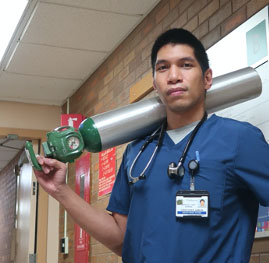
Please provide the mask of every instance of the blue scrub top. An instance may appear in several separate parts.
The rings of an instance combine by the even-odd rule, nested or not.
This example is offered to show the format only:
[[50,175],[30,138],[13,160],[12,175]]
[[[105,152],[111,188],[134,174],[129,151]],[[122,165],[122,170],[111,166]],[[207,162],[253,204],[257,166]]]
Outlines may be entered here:
[[[146,173],[146,180],[141,180],[132,186],[128,185],[128,176],[130,167],[144,140],[139,140],[129,144],[124,154],[107,209],[113,212],[128,215],[127,227],[124,241],[122,258],[125,263],[221,263],[249,263],[250,254],[254,236],[259,202],[265,206],[269,206],[269,147],[259,129],[249,124],[213,115],[200,128],[189,150],[184,163],[185,175],[183,179],[175,181],[168,178],[166,169],[171,161],[177,163],[189,138],[190,133],[180,142],[176,145],[165,133],[163,144]],[[176,201],[176,193],[180,190],[189,190],[190,184],[190,175],[187,168],[188,161],[196,159],[195,152],[199,150],[200,160],[200,167],[198,172],[195,176],[195,190],[205,190],[209,192],[209,219],[179,219],[175,217]],[[140,156],[131,174],[135,177],[139,175],[146,165],[154,150],[157,141],[153,141]]]

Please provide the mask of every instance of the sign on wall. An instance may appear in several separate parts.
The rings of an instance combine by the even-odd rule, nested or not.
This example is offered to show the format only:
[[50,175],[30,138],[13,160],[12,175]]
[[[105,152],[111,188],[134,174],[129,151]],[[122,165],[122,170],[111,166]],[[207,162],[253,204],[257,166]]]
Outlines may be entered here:
[[259,210],[259,213],[257,223],[256,232],[261,233],[267,231],[269,231],[269,207],[263,207],[261,206]]
[[99,153],[99,189],[98,196],[102,196],[111,192],[115,181],[116,165],[116,148],[114,147],[109,149],[108,149]]
[[267,41],[266,27],[266,23],[265,18],[264,20],[255,26],[247,32],[246,33],[247,54],[247,57],[248,65],[251,66],[259,62],[260,60],[262,64],[266,59],[268,55],[267,46],[268,46]]
[[80,124],[85,118],[82,114],[62,114],[61,117],[61,126],[71,126],[75,128],[78,128]]

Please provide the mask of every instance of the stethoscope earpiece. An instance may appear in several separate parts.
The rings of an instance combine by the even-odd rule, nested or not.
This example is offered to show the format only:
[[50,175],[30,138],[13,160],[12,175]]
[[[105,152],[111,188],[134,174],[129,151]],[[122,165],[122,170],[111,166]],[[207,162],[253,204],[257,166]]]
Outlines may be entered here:
[[145,180],[146,178],[147,177],[143,174],[141,175],[139,175],[139,180]]
[[130,181],[129,179],[129,185],[133,185],[134,184],[138,181],[141,180],[145,180],[146,178],[147,177],[143,174],[139,175],[138,177],[132,178],[131,179]]

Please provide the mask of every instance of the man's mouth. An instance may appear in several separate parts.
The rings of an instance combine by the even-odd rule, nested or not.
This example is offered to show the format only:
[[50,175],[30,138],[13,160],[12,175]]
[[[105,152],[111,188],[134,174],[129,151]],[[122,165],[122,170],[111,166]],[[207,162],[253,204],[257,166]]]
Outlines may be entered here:
[[186,93],[186,89],[181,87],[177,87],[179,88],[172,88],[168,89],[167,94],[168,95],[175,96],[182,95],[185,91]]

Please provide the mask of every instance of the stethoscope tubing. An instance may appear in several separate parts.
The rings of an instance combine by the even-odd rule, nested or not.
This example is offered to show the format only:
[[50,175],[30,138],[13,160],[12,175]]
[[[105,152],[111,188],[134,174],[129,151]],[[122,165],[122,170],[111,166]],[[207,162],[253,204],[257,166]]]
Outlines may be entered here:
[[192,133],[191,134],[189,140],[188,140],[186,145],[181,156],[179,160],[178,165],[179,167],[180,163],[182,166],[184,162],[190,147],[197,133],[201,126],[207,118],[207,112],[205,112],[203,117],[200,121],[196,126]]
[[[158,149],[160,149],[166,129],[167,125],[167,124],[166,120],[158,129],[152,133],[141,147],[138,153],[134,159],[132,163],[130,168],[128,177],[129,179],[129,184],[133,184],[142,179],[145,179],[145,173],[148,168],[152,162],[157,153]],[[148,144],[152,142],[154,138],[158,136],[158,131],[160,131],[159,134],[158,140],[153,152],[150,158],[142,172],[137,177],[133,177],[132,175],[132,171],[139,157],[146,148]],[[196,126],[191,134],[189,139],[182,153],[177,165],[173,163],[172,162],[168,167],[168,176],[171,178],[169,174],[170,170],[174,169],[178,171],[180,167],[184,168],[183,165],[189,149],[197,133],[201,126],[207,118],[207,112],[205,112],[203,117],[200,121]],[[174,167],[169,168],[171,164],[175,165],[174,166]],[[184,175],[179,177],[181,178],[185,175],[183,174]]]
[[[162,143],[164,135],[166,128],[166,120],[159,128],[152,133],[146,141],[141,147],[138,153],[132,163],[130,168],[129,175],[129,183],[132,184],[138,181],[138,180],[145,179],[145,172],[150,165],[157,152],[157,151]],[[152,142],[155,137],[157,137],[159,129],[160,131],[158,141],[150,158],[142,172],[141,172],[139,176],[135,177],[132,176],[132,172],[133,168],[139,157],[146,148],[149,143]]]

